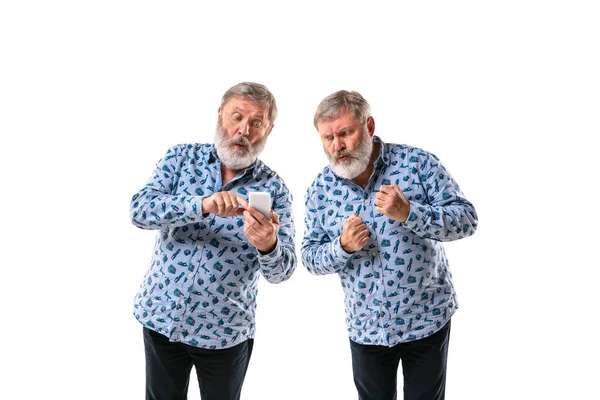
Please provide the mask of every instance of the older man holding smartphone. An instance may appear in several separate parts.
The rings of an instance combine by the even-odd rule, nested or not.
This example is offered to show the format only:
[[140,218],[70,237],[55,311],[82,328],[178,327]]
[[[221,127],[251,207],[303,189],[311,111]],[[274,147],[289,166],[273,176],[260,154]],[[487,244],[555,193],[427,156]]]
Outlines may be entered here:
[[[252,351],[255,328],[257,281],[260,275],[273,284],[285,281],[292,275],[296,264],[292,196],[281,178],[257,158],[265,146],[277,114],[276,100],[267,88],[257,83],[244,82],[230,88],[222,98],[214,144],[185,144],[171,147],[158,163],[150,179],[131,201],[131,218],[134,226],[158,231],[151,263],[134,302],[134,315],[143,326],[146,358],[146,399],[186,399],[191,368],[195,367],[203,400],[238,400]],[[248,194],[254,191],[269,193],[272,200],[266,216],[247,203]]]

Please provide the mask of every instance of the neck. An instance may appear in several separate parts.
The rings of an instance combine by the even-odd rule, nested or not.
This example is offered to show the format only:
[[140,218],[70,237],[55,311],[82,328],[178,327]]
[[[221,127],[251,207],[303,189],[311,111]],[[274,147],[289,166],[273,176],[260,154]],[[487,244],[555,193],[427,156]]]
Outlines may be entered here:
[[221,164],[221,172],[222,186],[224,186],[232,180],[237,174],[240,170],[234,170],[227,167],[222,163]]
[[353,179],[353,182],[357,184],[363,188],[365,188],[372,173],[374,169],[374,163],[378,156],[379,155],[380,143],[376,142],[373,145],[373,149],[367,168],[363,172]]

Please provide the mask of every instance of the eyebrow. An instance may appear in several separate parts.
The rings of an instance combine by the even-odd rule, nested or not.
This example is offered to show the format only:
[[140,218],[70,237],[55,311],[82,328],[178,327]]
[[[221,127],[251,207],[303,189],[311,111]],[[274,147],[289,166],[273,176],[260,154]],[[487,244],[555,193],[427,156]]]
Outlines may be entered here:
[[[351,131],[349,130],[353,129],[353,125],[348,125],[350,126],[344,126],[341,128],[333,132],[333,135],[337,135],[345,131]],[[322,135],[323,136],[328,136],[332,134],[331,132],[327,132]]]
[[[264,118],[264,111],[263,114],[253,115],[252,114],[252,119],[259,119],[262,121]],[[240,109],[238,106],[234,106],[234,108],[232,111],[232,113],[239,112],[243,114],[244,114],[244,110]]]

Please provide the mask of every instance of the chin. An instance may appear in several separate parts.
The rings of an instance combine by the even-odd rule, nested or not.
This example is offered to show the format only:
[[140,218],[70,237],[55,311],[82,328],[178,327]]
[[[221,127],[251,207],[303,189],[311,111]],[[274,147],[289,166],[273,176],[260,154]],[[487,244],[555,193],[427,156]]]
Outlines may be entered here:
[[353,170],[337,164],[338,165],[331,165],[331,167],[334,173],[341,177],[345,179],[351,180],[353,179],[361,173]]

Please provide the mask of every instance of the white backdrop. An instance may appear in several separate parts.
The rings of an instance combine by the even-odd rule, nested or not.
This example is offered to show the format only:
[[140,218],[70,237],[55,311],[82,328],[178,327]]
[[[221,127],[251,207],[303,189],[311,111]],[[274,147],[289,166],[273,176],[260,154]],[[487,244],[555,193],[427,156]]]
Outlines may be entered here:
[[[358,90],[371,104],[378,135],[385,141],[415,145],[437,154],[478,210],[480,224],[476,236],[446,245],[460,304],[452,326],[447,385],[447,399],[576,399],[593,397],[598,366],[598,262],[596,251],[598,181],[597,150],[590,142],[599,133],[600,83],[598,8],[592,1],[431,1],[397,5],[372,1],[269,2],[43,1],[20,1],[0,4],[0,99],[2,251],[1,334],[2,399],[143,399],[144,359],[141,327],[132,316],[132,300],[150,260],[155,233],[133,228],[128,217],[129,198],[141,187],[166,149],[175,143],[212,141],[220,97],[232,84],[248,80],[266,84],[277,98],[280,112],[262,159],[285,179],[294,196],[298,251],[302,232],[304,190],[327,162],[311,120],[320,99],[338,89]],[[314,277],[300,264],[290,281],[276,286],[260,281],[255,347],[243,391],[243,399],[355,399],[349,347],[344,324],[342,292],[337,276]],[[194,377],[188,398],[200,399]]]

